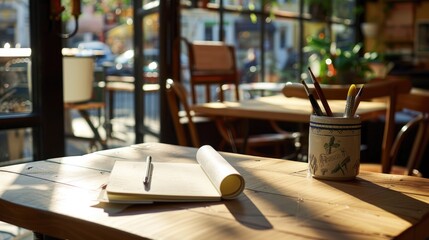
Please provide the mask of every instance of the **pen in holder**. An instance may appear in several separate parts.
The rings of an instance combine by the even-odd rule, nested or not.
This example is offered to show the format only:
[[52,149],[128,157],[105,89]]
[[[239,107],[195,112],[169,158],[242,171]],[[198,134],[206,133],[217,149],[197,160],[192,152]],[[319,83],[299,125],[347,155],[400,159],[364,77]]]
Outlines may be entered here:
[[355,178],[359,172],[360,158],[361,132],[361,119],[357,116],[346,118],[342,117],[342,114],[334,114],[334,117],[310,115],[308,159],[309,163],[309,173],[315,178],[331,180],[350,180]]

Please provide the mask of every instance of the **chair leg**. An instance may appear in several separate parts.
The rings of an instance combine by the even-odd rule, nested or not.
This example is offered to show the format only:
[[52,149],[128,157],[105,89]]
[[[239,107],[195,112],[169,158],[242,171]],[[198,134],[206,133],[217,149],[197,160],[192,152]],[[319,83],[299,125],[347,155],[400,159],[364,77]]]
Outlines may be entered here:
[[417,134],[414,141],[415,141],[413,145],[412,150],[409,157],[407,167],[407,175],[413,175],[413,172],[419,167],[420,163],[428,142],[428,137],[429,115],[425,114],[421,116],[423,117],[419,123]]
[[107,149],[107,145],[106,141],[102,139],[99,133],[97,128],[95,127],[90,118],[88,111],[84,110],[79,110],[79,112],[81,115],[85,120],[86,121],[93,132],[94,134],[94,139],[101,144],[101,145],[103,149]]
[[231,135],[233,135],[229,127],[226,130],[229,140],[231,146],[234,153],[238,153],[237,147],[236,147],[233,136]]
[[221,119],[216,119],[215,121],[217,129],[218,129],[220,133],[228,144],[229,144],[232,149],[232,150],[234,153],[238,153],[238,151],[237,147],[235,143],[234,137],[232,131],[232,125]]

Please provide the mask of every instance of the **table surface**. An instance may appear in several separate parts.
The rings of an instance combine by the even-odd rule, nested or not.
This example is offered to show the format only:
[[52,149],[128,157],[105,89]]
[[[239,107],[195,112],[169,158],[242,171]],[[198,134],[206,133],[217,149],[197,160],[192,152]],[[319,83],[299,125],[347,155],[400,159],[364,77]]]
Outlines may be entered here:
[[[258,119],[282,121],[299,122],[308,123],[312,112],[311,102],[307,99],[295,98],[288,98],[283,95],[275,95],[273,96],[261,97],[256,99],[244,100],[237,102],[214,102],[195,105],[191,106],[191,109],[197,113],[210,116],[233,117],[238,117]],[[382,102],[368,102],[364,101],[360,103],[357,113],[360,117],[362,121],[376,118],[385,113],[386,109],[386,104]],[[328,102],[333,113],[343,113],[345,108],[345,101],[339,100],[331,100]],[[321,103],[318,104],[322,107]]]
[[361,172],[356,180],[343,182],[317,180],[307,176],[307,163],[297,162],[228,153],[221,153],[243,176],[246,182],[246,189],[237,199],[217,202],[185,203],[160,203],[141,205],[101,204],[96,199],[102,187],[108,182],[109,174],[115,162],[124,160],[143,161],[147,155],[152,154],[154,161],[168,161],[195,162],[196,149],[158,143],[146,143],[117,149],[106,150],[82,156],[53,159],[10,166],[0,168],[0,220],[55,237],[74,239],[142,239],[146,238],[165,239],[369,239],[420,239],[429,236],[429,179],[395,175]]

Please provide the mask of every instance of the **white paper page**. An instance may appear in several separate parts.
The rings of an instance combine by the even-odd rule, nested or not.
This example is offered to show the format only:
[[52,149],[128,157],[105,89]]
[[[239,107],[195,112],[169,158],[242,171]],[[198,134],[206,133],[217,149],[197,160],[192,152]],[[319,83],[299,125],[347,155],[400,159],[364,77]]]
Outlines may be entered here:
[[209,145],[206,145],[199,148],[196,155],[197,160],[217,189],[221,193],[222,197],[227,199],[236,197],[242,192],[245,186],[244,180],[237,170],[230,165],[218,152]]
[[129,194],[128,199],[135,198],[133,199],[152,200],[156,201],[164,199],[169,200],[203,199],[214,200],[220,199],[220,194],[208,178],[199,164],[183,163],[166,163],[156,162],[156,158],[153,158],[149,184],[143,184],[146,166],[146,162],[135,162],[117,161],[112,171],[109,182],[106,189],[109,194],[109,199],[113,199],[119,196],[114,193]]

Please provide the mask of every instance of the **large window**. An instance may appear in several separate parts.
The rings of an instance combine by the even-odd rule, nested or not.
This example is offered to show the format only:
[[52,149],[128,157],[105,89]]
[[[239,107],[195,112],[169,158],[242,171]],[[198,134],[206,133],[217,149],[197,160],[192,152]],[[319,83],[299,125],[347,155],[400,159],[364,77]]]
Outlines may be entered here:
[[[304,52],[308,37],[315,36],[326,37],[338,47],[356,41],[355,0],[280,0],[276,1],[240,0],[180,1],[125,1],[82,1],[82,13],[79,19],[79,29],[75,37],[62,41],[56,32],[63,27],[64,32],[69,32],[74,25],[64,19],[62,23],[53,24],[50,17],[50,1],[26,0],[8,0],[0,2],[0,162],[59,156],[66,152],[59,142],[65,137],[60,132],[64,129],[63,118],[61,82],[61,48],[103,49],[104,54],[98,58],[95,71],[96,83],[103,90],[105,76],[126,76],[142,80],[131,82],[131,90],[119,90],[115,92],[114,115],[108,120],[114,137],[127,137],[121,144],[138,143],[142,141],[156,141],[161,130],[159,122],[166,110],[159,84],[171,75],[173,42],[178,34],[190,40],[219,40],[235,46],[241,83],[298,81],[307,78],[306,70],[312,52]],[[183,53],[180,57],[183,78],[186,82],[186,57]],[[180,23],[180,33],[175,32],[177,19]],[[143,93],[134,91],[132,87],[143,88]],[[262,2],[276,3],[262,7]],[[128,134],[134,128],[136,135]],[[142,133],[150,137],[143,140]],[[142,6],[132,9],[140,2]],[[319,73],[315,66],[314,73]],[[14,54],[9,54],[10,48]]]
[[64,127],[63,120],[61,57],[60,39],[56,31],[61,28],[58,22],[49,17],[51,13],[49,1],[21,0],[5,0],[0,3],[0,144],[0,165],[2,165],[61,156],[64,156],[63,131]]
[[[33,108],[31,77],[31,57],[29,22],[29,16],[28,1],[3,1],[0,4],[0,117],[13,119],[16,115],[24,117],[28,115],[32,112]],[[14,128],[16,129],[0,130],[0,165],[8,162],[18,160],[32,159],[33,155],[32,132],[32,128]]]
[[[225,1],[213,0],[204,5],[182,1],[184,8],[181,13],[182,23],[182,36],[190,40],[221,40],[236,46],[237,64],[241,71],[241,83],[256,82],[277,82],[296,81],[308,77],[305,70],[309,63],[308,57],[312,54],[303,52],[307,37],[314,36],[324,36],[339,46],[343,44],[356,41],[355,27],[356,11],[355,0],[328,0],[324,1],[290,0],[268,1]],[[268,2],[267,6],[262,6],[261,2]]]

